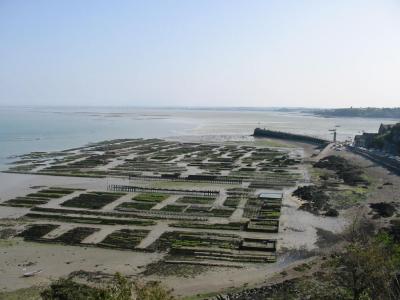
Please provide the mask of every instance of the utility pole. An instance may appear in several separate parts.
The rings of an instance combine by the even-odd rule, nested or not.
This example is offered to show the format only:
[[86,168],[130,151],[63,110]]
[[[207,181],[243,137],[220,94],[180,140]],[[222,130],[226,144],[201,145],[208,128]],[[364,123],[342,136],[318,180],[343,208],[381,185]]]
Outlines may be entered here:
[[329,132],[330,130],[333,134],[333,143],[336,143],[337,139],[337,132],[336,128],[334,129],[330,129]]

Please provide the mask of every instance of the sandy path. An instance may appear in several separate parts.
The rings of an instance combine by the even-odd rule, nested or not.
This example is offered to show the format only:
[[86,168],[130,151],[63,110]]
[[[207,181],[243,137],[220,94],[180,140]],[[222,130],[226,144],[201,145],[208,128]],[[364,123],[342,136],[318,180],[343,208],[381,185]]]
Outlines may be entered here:
[[329,154],[332,150],[335,145],[335,143],[331,143],[327,145],[318,155],[313,158],[313,160],[317,161],[326,156],[329,155]]
[[171,195],[165,200],[157,204],[153,207],[152,206],[152,210],[159,210],[166,206],[174,203],[181,197],[183,196],[179,195]]
[[132,198],[137,194],[135,193],[128,193],[128,194],[123,196],[112,202],[106,205],[102,208],[101,207],[100,211],[112,211],[119,205],[124,202],[128,202],[132,201]]
[[215,201],[214,200],[213,207],[221,207],[225,201],[227,196],[226,189],[224,188],[220,188],[219,190],[219,194]]
[[44,236],[42,237],[46,239],[51,239],[56,238],[67,232],[72,229],[78,226],[77,224],[69,224],[63,223],[57,228],[53,230]]
[[243,216],[244,210],[245,205],[248,199],[244,197],[240,200],[240,201],[236,209],[233,213],[230,218],[231,221],[239,221],[241,220]]
[[53,208],[63,208],[63,207],[59,205],[68,200],[76,197],[81,194],[85,192],[86,191],[75,191],[75,192],[60,198],[50,200],[49,202],[43,205],[40,205],[40,207]]
[[124,163],[125,161],[123,160],[128,158],[126,157],[123,158],[125,159],[120,159],[116,158],[111,160],[110,162],[105,165],[96,167],[95,169],[101,171],[106,171],[116,167]]
[[92,244],[96,244],[100,242],[107,236],[116,230],[118,230],[119,229],[115,226],[111,226],[107,227],[104,227],[99,230],[100,231],[95,232],[87,237],[81,242],[83,243]]
[[160,223],[158,225],[154,227],[150,233],[143,239],[137,247],[142,249],[146,248],[158,239],[168,228],[168,226],[164,224]]

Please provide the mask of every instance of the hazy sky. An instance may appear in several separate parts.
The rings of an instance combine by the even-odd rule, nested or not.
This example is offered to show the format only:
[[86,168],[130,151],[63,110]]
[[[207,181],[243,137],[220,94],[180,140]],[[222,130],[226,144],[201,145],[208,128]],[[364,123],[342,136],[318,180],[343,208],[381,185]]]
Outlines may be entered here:
[[236,0],[124,1],[77,0],[49,1],[0,0],[0,105],[135,105],[258,106],[298,106],[321,107],[376,106],[400,106],[400,0],[351,1],[353,0],[300,1]]

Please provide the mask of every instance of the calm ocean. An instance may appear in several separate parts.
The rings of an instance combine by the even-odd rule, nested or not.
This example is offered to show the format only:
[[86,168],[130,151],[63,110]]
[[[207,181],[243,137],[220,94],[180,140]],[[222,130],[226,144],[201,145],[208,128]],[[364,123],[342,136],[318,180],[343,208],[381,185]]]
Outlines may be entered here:
[[394,123],[396,120],[363,119],[359,118],[323,118],[297,113],[286,113],[262,110],[263,111],[230,109],[223,110],[191,109],[164,109],[158,108],[146,109],[140,108],[106,107],[37,107],[33,108],[25,107],[0,107],[0,169],[8,162],[8,157],[33,151],[45,151],[60,150],[84,145],[88,143],[117,138],[146,138],[197,135],[250,135],[255,127],[265,127],[278,130],[300,133],[329,138],[330,134],[329,129],[338,126],[338,137],[342,140],[350,138],[363,131],[377,131],[381,122]]

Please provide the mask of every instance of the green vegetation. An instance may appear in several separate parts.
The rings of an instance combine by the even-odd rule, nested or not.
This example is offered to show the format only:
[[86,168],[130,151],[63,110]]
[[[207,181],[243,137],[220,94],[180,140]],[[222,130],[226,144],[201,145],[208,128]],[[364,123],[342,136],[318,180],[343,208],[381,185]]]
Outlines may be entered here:
[[332,155],[324,158],[314,164],[314,168],[323,168],[334,171],[340,179],[342,179],[345,184],[353,186],[360,184],[369,184],[363,176],[363,172],[361,168],[350,162],[345,158],[338,156]]
[[352,107],[350,108],[329,109],[323,110],[316,110],[312,112],[316,114],[327,117],[353,117],[374,118],[389,118],[400,119],[400,108],[375,108],[371,107],[363,108],[354,108]]
[[246,223],[234,222],[223,224],[209,224],[190,222],[180,222],[178,223],[174,223],[169,225],[173,227],[188,228],[199,228],[203,229],[222,230],[241,230],[245,227]]
[[59,225],[49,224],[32,224],[28,228],[18,235],[28,241],[44,242],[53,243],[60,243],[68,245],[74,245],[79,244],[87,237],[100,229],[97,228],[81,227],[76,227],[57,237],[52,239],[44,239],[43,237],[55,229],[59,227]]
[[180,248],[184,248],[188,247],[193,248],[197,248],[217,246],[218,248],[225,249],[232,249],[234,248],[233,244],[228,241],[224,241],[207,239],[201,240],[203,239],[195,239],[197,238],[192,239],[189,237],[185,236],[185,239],[172,241],[171,247],[175,249]]
[[156,203],[138,202],[124,202],[117,206],[117,209],[121,209],[122,210],[126,209],[143,210],[150,210]]
[[167,199],[169,196],[168,194],[156,193],[142,193],[133,197],[132,200],[146,202],[161,202]]
[[211,206],[189,206],[189,208],[187,208],[185,212],[187,213],[199,215],[208,215],[210,214]]
[[[60,243],[68,245],[75,245],[79,244],[86,238],[92,234],[100,230],[99,228],[81,227],[76,227],[57,237],[53,239],[50,239],[49,242],[53,242]],[[45,240],[40,240],[43,241]]]
[[364,296],[368,296],[373,298],[390,299],[396,290],[392,288],[397,286],[397,292],[399,287],[397,280],[397,273],[400,267],[400,249],[399,245],[395,244],[388,235],[382,234],[368,241],[361,240],[357,240],[346,247],[345,251],[332,260],[333,275],[333,279],[337,284],[345,289],[350,290],[353,299],[359,299]]
[[69,279],[61,279],[49,285],[51,286],[40,294],[43,300],[88,300],[107,299],[105,297],[106,291],[102,289],[93,287],[79,283],[77,283]]
[[172,232],[167,232],[163,233],[159,239],[149,246],[149,249],[160,251],[164,251],[172,248],[191,247],[214,247],[225,248],[229,249],[238,248],[240,244],[240,239],[237,235],[219,234],[214,234],[203,232],[184,232],[174,231]]
[[361,168],[342,157],[338,156],[327,156],[314,164],[314,168],[311,170],[314,178],[315,185],[298,187],[292,194],[307,202],[301,205],[300,209],[306,210],[315,214],[319,214],[323,213],[327,216],[334,217],[338,215],[337,209],[341,209],[348,208],[361,202],[366,198],[369,191],[374,185]]
[[294,146],[288,143],[286,143],[283,141],[279,141],[271,139],[263,138],[265,139],[258,139],[254,141],[254,143],[256,146],[267,147],[277,147],[286,148],[290,148],[294,147]]
[[51,224],[35,224],[31,225],[21,233],[17,236],[23,237],[25,239],[23,240],[33,241],[38,239],[49,233],[55,229],[59,227],[59,225]]
[[370,189],[369,188],[361,187],[351,187],[329,193],[330,203],[334,206],[338,208],[348,208],[354,205],[361,203],[365,200]]
[[79,216],[79,217],[63,215],[50,214],[28,213],[24,217],[35,219],[40,219],[53,220],[65,222],[78,223],[94,224],[109,225],[133,225],[146,226],[155,225],[156,222],[149,220],[135,219],[129,218],[131,219],[115,219],[96,217],[92,217],[94,218]]
[[56,188],[50,188],[48,189],[43,189],[35,193],[31,193],[23,197],[16,197],[18,198],[8,200],[1,204],[1,205],[17,207],[27,207],[29,208],[48,203],[52,199],[57,199],[77,191],[76,189]]
[[302,297],[310,299],[342,299],[346,300],[379,299],[397,299],[400,295],[400,287],[397,275],[400,268],[400,246],[394,242],[387,234],[380,234],[372,238],[357,237],[350,242],[342,252],[337,253],[324,264],[324,270],[311,278],[302,278],[298,284],[299,291],[297,297],[291,297],[287,299],[303,299]]
[[319,186],[301,186],[296,189],[293,193],[293,195],[298,197],[303,200],[307,201],[306,203],[302,204],[300,208],[314,213],[318,213],[322,210],[327,210],[330,208],[328,195],[326,193],[324,188]]
[[224,209],[220,208],[213,208],[211,211],[212,216],[217,217],[223,217],[227,218],[231,216],[234,211],[233,209],[228,208]]
[[299,272],[303,272],[308,270],[311,269],[312,265],[311,267],[310,264],[304,263],[302,264],[301,264],[293,268],[295,271]]
[[373,138],[370,147],[373,148],[382,150],[391,153],[395,155],[400,155],[400,123],[397,123],[384,132],[376,134]]
[[278,220],[280,217],[281,203],[281,199],[264,199],[256,198],[252,197],[247,200],[246,205],[244,211],[244,217],[252,219],[259,219],[257,220],[263,219],[263,220],[267,219],[271,219]]
[[30,208],[35,206],[38,205],[46,204],[50,199],[46,198],[42,198],[24,197],[16,197],[16,198],[8,200],[0,204],[0,205],[4,206],[21,207],[25,207]]
[[[170,254],[169,259],[177,259],[192,260],[197,262],[203,260],[224,260],[240,262],[245,262],[262,263],[275,261],[276,257],[274,253],[276,245],[274,241],[262,239],[254,239],[242,238],[238,235],[230,234],[213,233],[205,232],[184,232],[174,231],[163,233],[159,239],[149,246],[149,250],[160,251],[169,251]],[[255,255],[249,251],[256,251]],[[249,250],[242,252],[240,250]]]
[[279,226],[279,220],[277,219],[269,219],[265,220],[255,219],[253,220],[252,220],[247,224],[246,231],[265,232],[271,233],[275,233],[278,232]]
[[228,196],[226,200],[224,202],[224,206],[230,207],[232,208],[236,208],[239,204],[242,198],[238,196]]
[[176,205],[170,204],[172,205],[167,205],[161,208],[161,211],[180,212],[183,212],[186,208],[188,206],[184,205]]
[[5,300],[20,300],[24,299],[31,300],[41,300],[43,299],[40,294],[42,292],[42,288],[35,286],[32,287],[19,289],[14,291],[6,292],[0,292],[0,299]]
[[76,211],[78,210],[62,208],[39,207],[36,207],[31,209],[31,211],[36,212],[56,213],[59,214],[75,214],[79,213],[81,215],[89,215],[98,217],[102,216],[112,217],[121,218],[119,217],[130,218],[136,215],[129,213],[120,213],[112,212],[100,211],[82,210]]
[[99,209],[108,204],[116,200],[126,194],[122,193],[100,192],[88,192],[90,193],[85,193],[66,201],[61,204],[61,206],[70,207],[84,208],[89,209]]
[[[55,190],[44,188],[28,195],[18,204],[33,207],[20,221],[25,222],[37,221],[53,223],[71,223],[77,227],[56,237],[56,232],[50,232],[50,238],[45,238],[46,233],[53,228],[42,227],[25,232],[29,240],[45,243],[56,243],[141,251],[168,251],[167,255],[163,257],[165,265],[173,266],[183,260],[198,262],[206,267],[237,262],[263,263],[276,261],[275,243],[270,240],[248,239],[252,234],[243,231],[276,233],[279,227],[281,201],[255,199],[255,188],[282,188],[295,185],[300,176],[296,169],[300,160],[291,156],[285,149],[266,149],[252,145],[183,143],[158,140],[136,140],[125,139],[100,142],[62,152],[37,153],[24,157],[14,166],[24,166],[36,174],[129,178],[131,182],[130,187],[120,187],[121,193],[82,191],[64,198],[62,189]],[[130,225],[147,226],[156,224],[160,220],[175,220],[167,231],[172,230],[171,236],[163,236],[147,249],[136,247],[148,233],[147,229],[127,229],[123,226],[109,232],[107,237],[97,244],[84,242],[92,239],[91,234],[103,227],[98,225]],[[246,208],[245,217],[255,218],[251,221],[232,222],[228,220],[239,204],[251,203]],[[38,206],[56,198],[62,207]],[[223,188],[227,193],[227,198],[223,205],[216,203],[217,195],[224,194]],[[242,186],[242,182],[249,182],[254,189]],[[231,231],[242,231],[239,235],[227,234]],[[120,189],[110,184],[108,191]],[[114,211],[100,208],[115,206]],[[45,168],[32,168],[37,165]],[[96,233],[93,238],[101,236]],[[123,195],[127,196],[118,200]]]
[[148,230],[138,230],[122,229],[113,232],[107,236],[104,240],[96,245],[109,248],[128,249],[133,250],[149,232]]
[[45,289],[41,294],[42,300],[172,300],[175,298],[171,295],[171,291],[167,290],[157,282],[149,282],[144,284],[137,282],[131,282],[125,277],[118,273],[116,273],[112,281],[104,286],[91,286],[76,282],[69,278],[62,278],[52,283],[49,288]]
[[160,260],[153,263],[148,264],[145,270],[140,274],[147,276],[155,275],[164,277],[168,276],[183,277],[185,278],[192,277],[192,278],[210,269],[209,266],[194,264],[180,264],[168,263],[164,261]]
[[182,196],[184,197],[180,197],[176,202],[178,203],[193,204],[211,204],[215,201],[215,197],[205,197],[187,196]]
[[[389,234],[381,232],[376,235],[374,225],[367,220],[363,219],[352,224],[343,235],[337,236],[335,243],[342,242],[344,246],[332,251],[329,256],[322,259],[300,264],[293,269],[299,274],[293,278],[271,285],[239,291],[233,291],[234,299],[304,300],[302,299],[330,300],[373,300],[377,299],[390,300],[400,299],[400,284],[398,279],[400,268],[400,246]],[[288,272],[280,272],[284,277]]]
[[280,211],[261,210],[259,214],[259,217],[265,219],[279,219],[280,217]]

